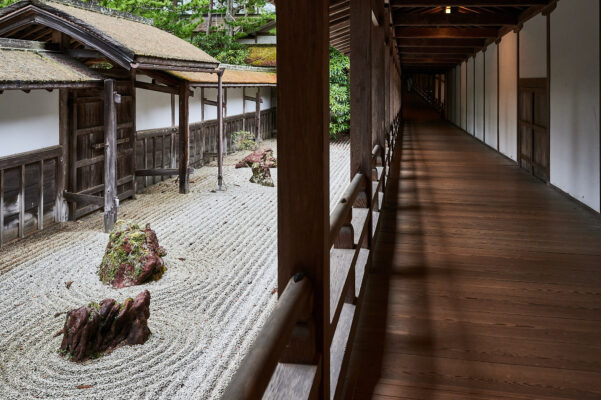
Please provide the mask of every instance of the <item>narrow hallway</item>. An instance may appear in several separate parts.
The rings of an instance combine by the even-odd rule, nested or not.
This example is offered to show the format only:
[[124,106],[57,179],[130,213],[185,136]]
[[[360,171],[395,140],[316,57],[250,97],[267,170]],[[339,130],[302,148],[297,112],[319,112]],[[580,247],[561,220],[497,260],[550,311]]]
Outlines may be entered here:
[[601,383],[601,220],[595,215],[519,169],[517,165],[438,117],[415,94],[405,99],[405,124],[388,186],[387,200],[381,216],[382,226],[373,257],[373,269],[369,277],[350,362],[346,398],[358,399],[601,399]]

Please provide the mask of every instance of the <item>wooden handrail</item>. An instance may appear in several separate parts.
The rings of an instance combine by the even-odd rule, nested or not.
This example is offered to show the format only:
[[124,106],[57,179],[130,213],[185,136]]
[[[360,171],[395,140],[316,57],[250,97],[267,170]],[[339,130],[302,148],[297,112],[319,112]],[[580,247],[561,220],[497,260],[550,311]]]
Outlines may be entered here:
[[365,176],[358,172],[354,177],[330,215],[330,247],[333,245],[340,230],[344,223],[346,218],[350,212],[353,204],[358,194],[365,186]]
[[0,169],[7,169],[26,164],[30,164],[44,160],[60,157],[62,154],[62,145],[59,145],[49,147],[17,154],[11,155],[4,157],[0,157]]
[[312,290],[311,282],[300,273],[290,279],[276,306],[260,332],[251,350],[244,359],[236,374],[235,374],[222,399],[227,400],[261,399],[265,391],[288,342],[293,329],[300,316],[307,311],[310,306]]

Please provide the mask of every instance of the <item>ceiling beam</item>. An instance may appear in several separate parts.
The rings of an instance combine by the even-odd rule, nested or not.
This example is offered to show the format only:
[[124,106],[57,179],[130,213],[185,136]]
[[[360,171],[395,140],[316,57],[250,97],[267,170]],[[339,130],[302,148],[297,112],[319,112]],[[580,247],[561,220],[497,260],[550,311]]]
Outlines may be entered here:
[[400,47],[399,50],[401,54],[425,53],[432,54],[471,54],[480,48],[475,46],[473,47],[422,47],[416,46],[418,47]]
[[527,6],[544,5],[548,4],[550,0],[395,0],[391,2],[392,8],[415,7],[428,7],[451,6],[478,7],[489,7],[493,6],[498,7],[506,7]]
[[422,27],[397,27],[395,30],[395,37],[400,38],[486,38],[497,37],[499,29],[490,27],[476,28],[446,28],[444,27],[440,28]]
[[426,26],[430,25],[441,26],[462,26],[467,25],[490,26],[514,26],[518,24],[518,15],[507,13],[478,14],[474,13],[459,13],[447,14],[443,13],[429,14],[411,14],[396,12],[393,15],[394,26]]
[[436,38],[432,39],[422,38],[403,38],[397,40],[397,47],[413,47],[417,46],[422,47],[460,47],[479,48],[483,47],[485,43],[485,39],[469,38],[458,39],[444,38]]

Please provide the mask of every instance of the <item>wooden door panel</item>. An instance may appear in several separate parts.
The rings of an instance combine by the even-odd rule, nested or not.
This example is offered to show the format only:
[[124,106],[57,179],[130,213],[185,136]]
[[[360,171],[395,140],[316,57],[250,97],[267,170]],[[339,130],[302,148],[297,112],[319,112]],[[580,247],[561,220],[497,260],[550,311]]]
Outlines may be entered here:
[[548,122],[548,109],[546,85],[546,79],[521,79],[519,91],[519,129],[518,133],[519,165],[537,177],[545,181],[549,181],[549,131],[547,126]]

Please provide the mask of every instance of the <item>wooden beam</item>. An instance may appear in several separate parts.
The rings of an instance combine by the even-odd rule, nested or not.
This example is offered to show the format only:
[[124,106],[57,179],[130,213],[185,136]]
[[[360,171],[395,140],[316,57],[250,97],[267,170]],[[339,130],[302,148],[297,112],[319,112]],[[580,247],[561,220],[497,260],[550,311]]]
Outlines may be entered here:
[[400,38],[495,38],[498,34],[498,29],[491,27],[460,28],[454,27],[451,28],[447,27],[434,28],[430,27],[395,27],[395,37]]
[[[179,174],[179,169],[173,168],[155,168],[151,169],[139,169],[135,171],[135,176],[175,176]],[[188,173],[190,174],[194,172],[194,168],[188,168]]]
[[177,94],[180,92],[174,87],[161,85],[150,83],[139,81],[135,81],[135,88],[143,89],[148,90],[171,94]]
[[466,47],[478,49],[484,46],[486,40],[477,38],[462,38],[460,39],[456,38],[404,38],[397,40],[397,47],[462,47]]
[[457,13],[447,14],[443,13],[429,14],[412,14],[396,12],[393,15],[394,26],[423,26],[434,25],[438,27],[443,26],[463,26],[467,25],[486,26],[513,26],[518,24],[518,15],[506,12],[502,13]]
[[399,47],[399,55],[408,54],[452,54],[467,55],[471,55],[478,49],[475,47],[471,48],[469,47],[425,47]]
[[222,79],[224,70],[220,70],[218,73],[218,96],[217,101],[218,105],[217,109],[218,131],[218,143],[217,147],[218,167],[218,188],[221,192],[223,181],[223,137],[224,133],[223,110],[223,84]]
[[189,175],[188,171],[189,165],[189,98],[189,82],[185,81],[180,84],[179,103],[179,183],[179,192],[186,195],[189,191]]
[[278,166],[278,293],[282,294],[291,276],[303,271],[313,286],[314,292],[311,318],[315,340],[315,352],[305,346],[304,360],[308,358],[320,369],[318,398],[330,399],[330,312],[329,190],[329,89],[328,0],[313,0],[309,8],[304,2],[286,1],[278,3],[277,34],[277,61],[278,89],[277,131],[283,134],[277,140]]
[[548,0],[394,0],[390,2],[392,8],[412,7],[429,7],[452,6],[477,7],[511,7],[522,6],[545,5],[550,1]]
[[66,200],[70,202],[77,203],[81,205],[89,205],[91,204],[101,206],[105,206],[105,200],[103,197],[99,196],[78,193],[64,192],[63,195]]
[[117,167],[117,146],[116,142],[117,132],[117,119],[115,103],[115,81],[107,78],[104,82],[104,141],[105,145],[104,150],[104,228],[107,233],[111,231],[117,219],[118,206],[116,181]]

